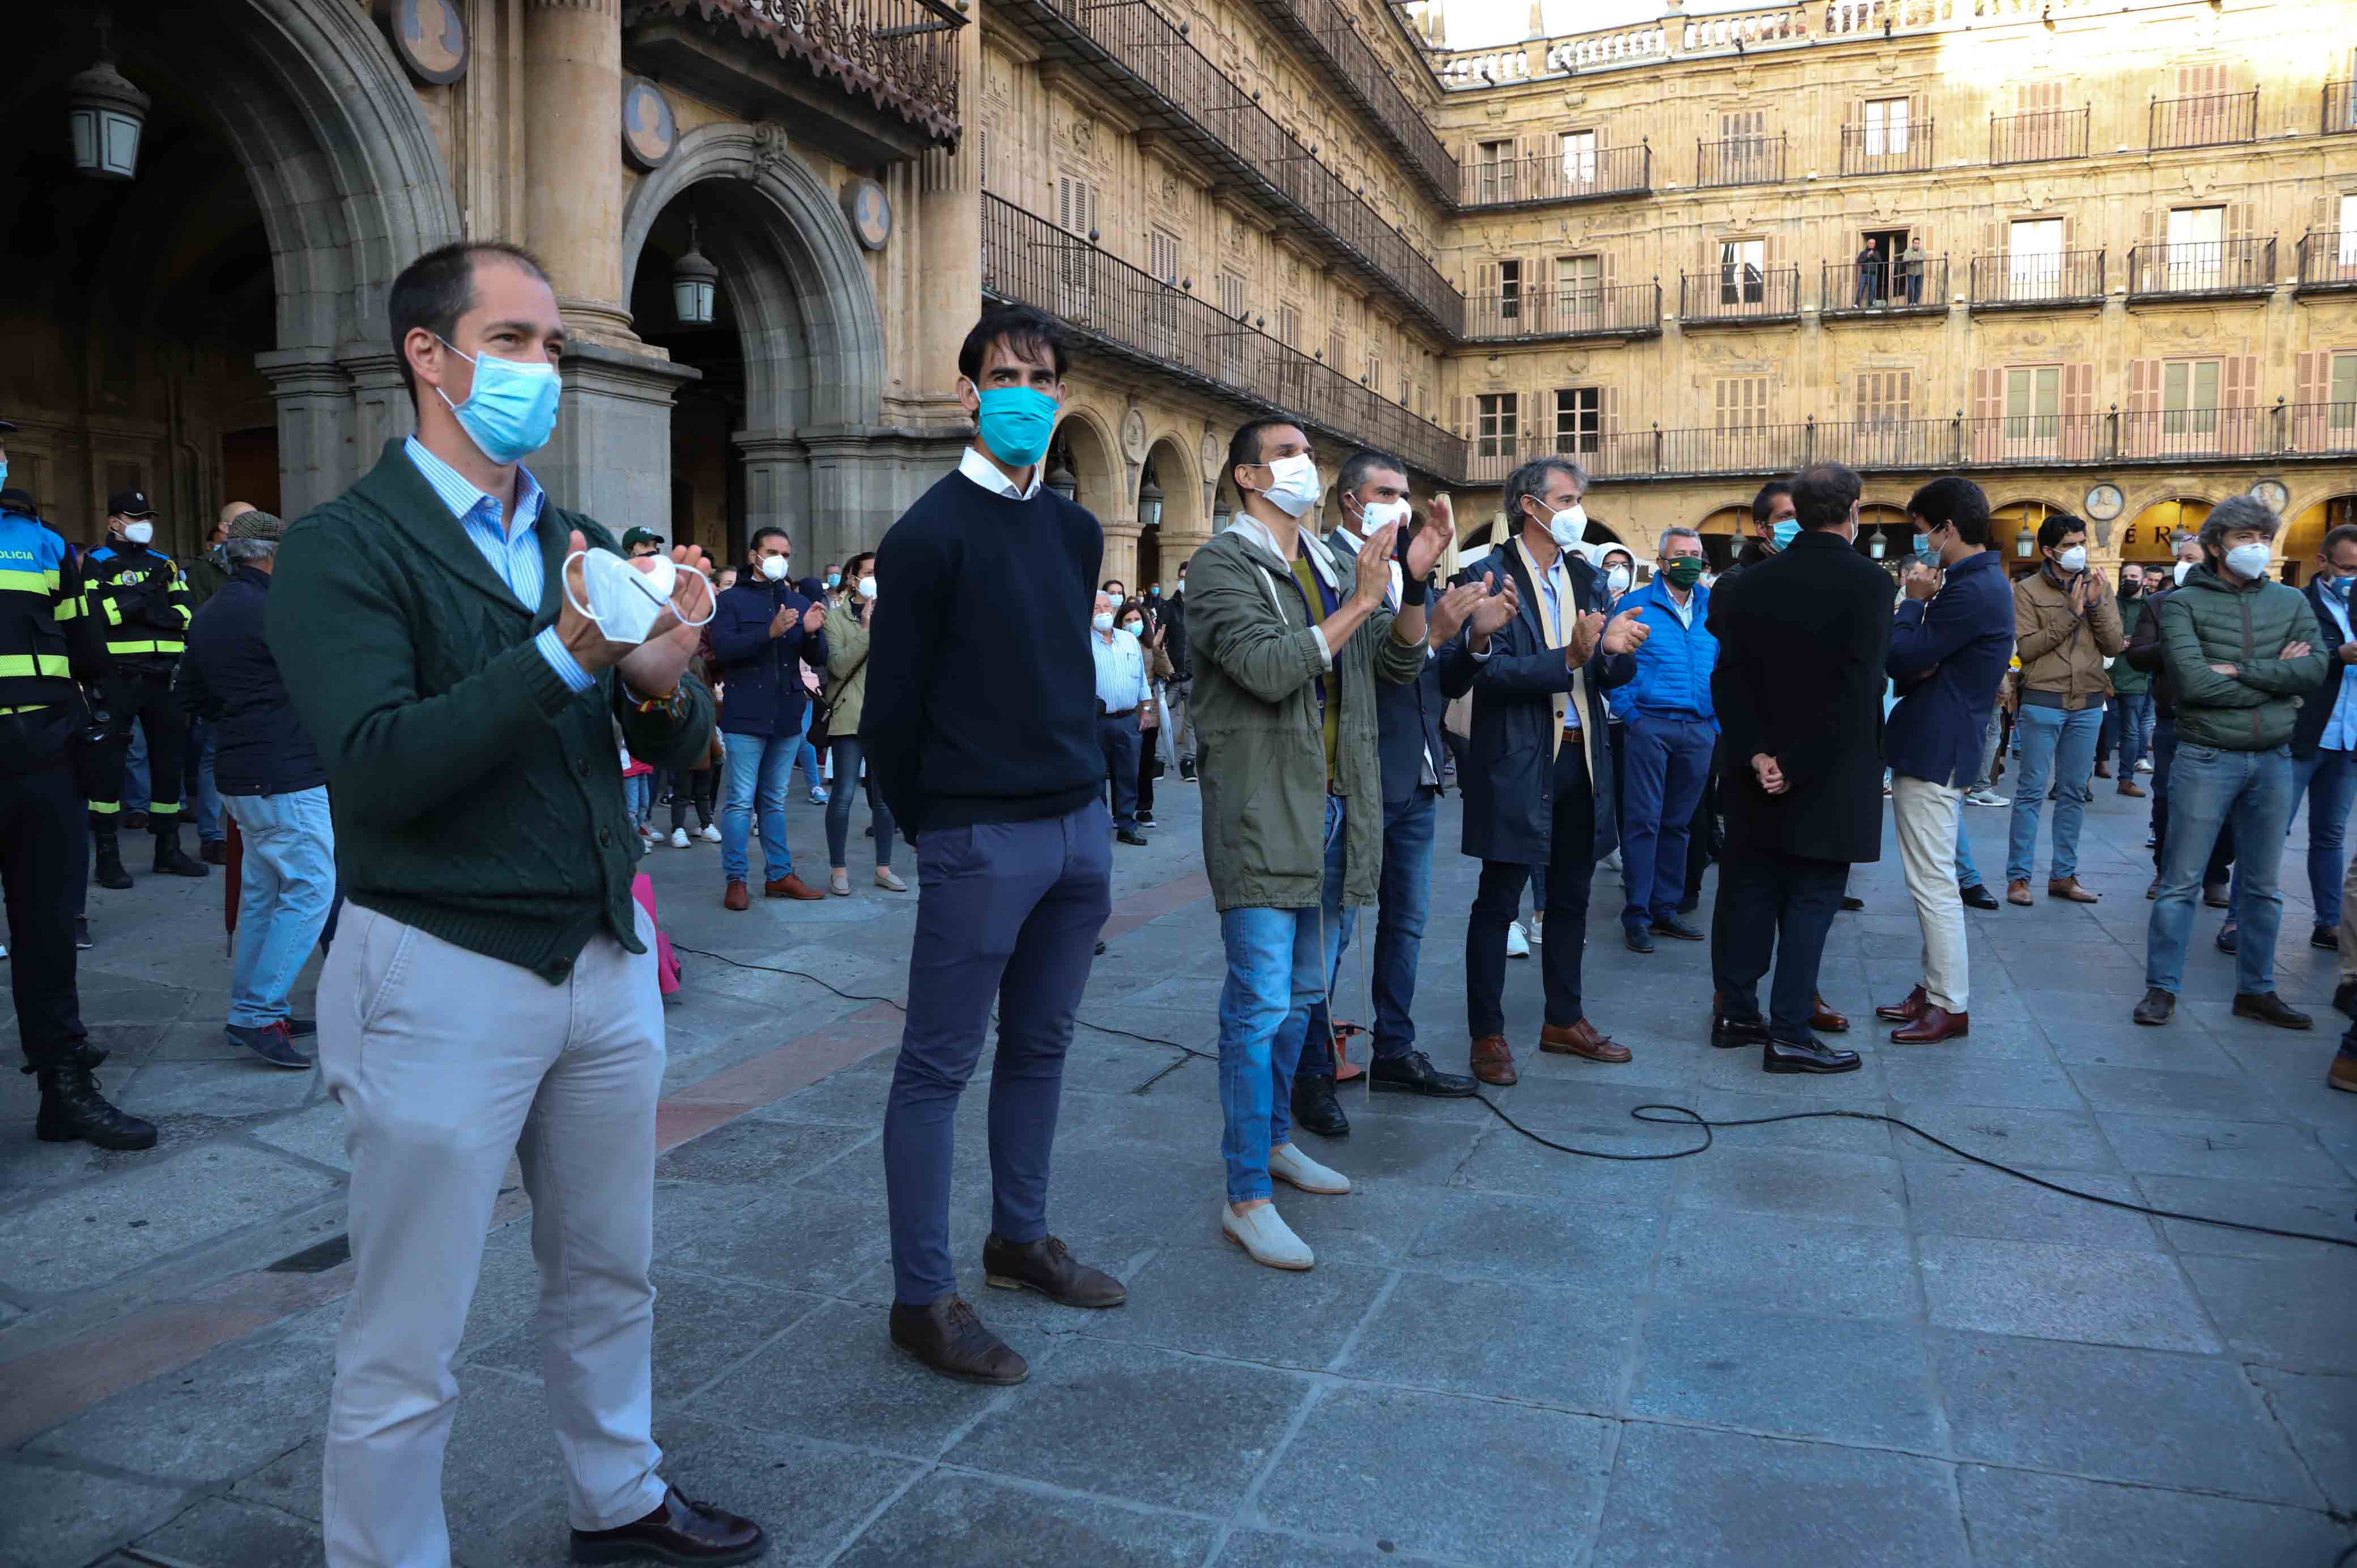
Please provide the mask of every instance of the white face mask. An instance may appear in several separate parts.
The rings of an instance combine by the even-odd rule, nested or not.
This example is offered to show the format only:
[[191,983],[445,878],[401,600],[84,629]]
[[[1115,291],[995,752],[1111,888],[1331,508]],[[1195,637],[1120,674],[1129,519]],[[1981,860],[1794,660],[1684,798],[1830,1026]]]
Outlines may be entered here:
[[[605,550],[578,552],[567,558],[564,591],[572,607],[597,624],[601,634],[608,641],[629,645],[641,644],[670,601],[680,569],[667,555],[642,557],[637,564]],[[583,560],[585,604],[574,597],[569,572],[572,560]],[[701,625],[711,619],[712,609],[708,607],[703,620],[685,624]]]
[[781,582],[787,577],[790,567],[790,559],[784,556],[768,556],[761,559],[759,565],[761,575],[770,582]]
[[1102,612],[1093,616],[1092,624],[1098,632],[1103,633],[1112,631],[1114,624],[1114,617],[1111,612]]
[[1625,592],[1630,585],[1631,573],[1626,566],[1616,565],[1608,573],[1607,581],[1609,591],[1615,594]]
[[1567,552],[1583,550],[1582,538],[1587,525],[1587,518],[1581,504],[1576,500],[1569,508],[1555,512],[1548,521],[1549,532],[1558,548]]
[[871,575],[861,577],[858,581],[856,590],[862,598],[872,600],[876,597],[876,579]]
[[2193,563],[2179,560],[2173,568],[2173,580],[2175,585],[2179,586],[2183,585],[2193,566]]
[[124,539],[134,545],[145,546],[152,541],[154,534],[154,523],[150,521],[127,521],[124,530]]
[[2059,558],[2058,564],[2064,573],[2075,574],[2085,570],[2087,564],[2087,552],[2083,546],[2072,546],[2064,551]]
[[1405,499],[1370,503],[1364,506],[1360,532],[1362,538],[1370,538],[1381,528],[1394,523],[1405,523],[1411,515],[1412,508]]
[[1299,518],[1314,507],[1322,497],[1322,485],[1313,458],[1307,453],[1276,459],[1268,464],[1272,476],[1271,485],[1264,493],[1268,500],[1289,517]]
[[2225,563],[2230,571],[2245,581],[2255,581],[2266,573],[2271,558],[2271,547],[2264,543],[2246,543],[2231,548],[2225,554]]

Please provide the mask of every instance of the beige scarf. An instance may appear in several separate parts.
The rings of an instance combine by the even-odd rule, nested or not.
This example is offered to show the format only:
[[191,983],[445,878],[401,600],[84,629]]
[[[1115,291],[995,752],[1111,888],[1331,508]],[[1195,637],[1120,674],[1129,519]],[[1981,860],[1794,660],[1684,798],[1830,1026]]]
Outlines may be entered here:
[[[1540,583],[1545,574],[1531,555],[1524,541],[1517,534],[1512,544],[1530,575],[1535,607],[1548,649],[1563,650],[1570,641]],[[1558,754],[1565,738],[1566,708],[1571,703],[1577,703],[1584,729],[1591,711],[1586,703],[1586,674],[1584,666],[1573,671],[1570,693],[1556,694],[1553,700],[1554,742],[1550,755]],[[1583,736],[1579,753],[1593,789],[1593,755]],[[1570,588],[1566,573],[1566,591]]]

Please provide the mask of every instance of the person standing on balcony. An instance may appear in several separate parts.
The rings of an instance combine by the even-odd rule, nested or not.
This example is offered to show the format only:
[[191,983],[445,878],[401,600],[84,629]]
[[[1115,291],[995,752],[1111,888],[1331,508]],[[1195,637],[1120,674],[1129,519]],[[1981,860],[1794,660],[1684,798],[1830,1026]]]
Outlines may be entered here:
[[1912,237],[1901,259],[1901,273],[1904,285],[1906,303],[1911,306],[1921,302],[1928,257],[1919,235]]
[[2047,897],[2092,905],[2100,896],[2082,886],[2077,876],[2078,842],[2090,793],[2095,744],[2112,689],[2104,665],[2126,647],[2118,607],[2101,569],[2089,566],[2084,522],[2059,512],[2043,520],[2038,534],[2044,559],[2039,570],[2014,584],[2017,650],[2023,668],[2018,723],[2022,764],[2011,810],[2007,899],[2028,907],[2040,821],[2050,786],[2057,790]]
[[1856,257],[1857,272],[1855,305],[1857,308],[1866,308],[1875,304],[1881,290],[1883,262],[1882,252],[1874,241],[1868,240]]

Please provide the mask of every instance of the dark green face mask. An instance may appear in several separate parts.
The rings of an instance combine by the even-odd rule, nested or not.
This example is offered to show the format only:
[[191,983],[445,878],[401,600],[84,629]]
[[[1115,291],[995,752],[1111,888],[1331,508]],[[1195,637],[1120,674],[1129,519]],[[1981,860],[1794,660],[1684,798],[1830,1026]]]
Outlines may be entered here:
[[1693,557],[1682,557],[1670,563],[1664,567],[1663,575],[1680,590],[1690,589],[1700,578],[1706,568],[1704,559]]

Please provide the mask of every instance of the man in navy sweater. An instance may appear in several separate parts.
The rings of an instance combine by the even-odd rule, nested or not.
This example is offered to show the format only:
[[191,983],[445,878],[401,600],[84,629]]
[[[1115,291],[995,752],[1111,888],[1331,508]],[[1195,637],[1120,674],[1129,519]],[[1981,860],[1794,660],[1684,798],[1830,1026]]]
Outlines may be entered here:
[[1043,460],[1062,398],[1069,349],[1058,323],[1028,306],[988,309],[960,350],[960,393],[979,431],[955,472],[940,479],[883,537],[874,575],[890,589],[875,602],[861,735],[874,781],[917,854],[921,890],[910,959],[907,1020],[882,1133],[896,1294],[888,1322],[892,1340],[936,1371],[968,1381],[1011,1385],[1028,1377],[1028,1362],[985,1326],[959,1293],[948,1229],[954,1112],[997,1003],[1000,1015],[988,1118],[995,1212],[981,1262],[990,1285],[1034,1290],[1068,1306],[1118,1307],[1127,1293],[1112,1275],[1079,1263],[1046,1226],[1046,1199],[1063,1061],[1099,933],[1110,912],[1112,819],[1103,801],[1091,622],[1103,541],[1097,520],[1042,484]]
[[2000,558],[1986,548],[1990,524],[1987,499],[1976,484],[1951,475],[1921,486],[1908,506],[1917,532],[1917,559],[1908,565],[1885,663],[1900,698],[1886,722],[1884,755],[1893,775],[1893,801],[1902,866],[1923,932],[1923,979],[1900,1003],[1877,1008],[1878,1016],[1900,1025],[1890,1036],[1895,1044],[1933,1044],[1969,1033],[1966,929],[1956,893],[1956,850],[1964,790],[1978,778],[1987,714],[2010,661],[2015,636],[2013,600]]
[[716,678],[726,693],[718,724],[726,755],[722,849],[726,908],[740,912],[749,908],[748,848],[752,817],[758,808],[767,896],[809,901],[825,897],[794,875],[786,837],[785,811],[793,762],[802,744],[806,694],[800,665],[825,671],[824,606],[812,603],[790,585],[791,542],[784,529],[770,525],[757,530],[749,546],[749,570],[718,596],[709,631]]

